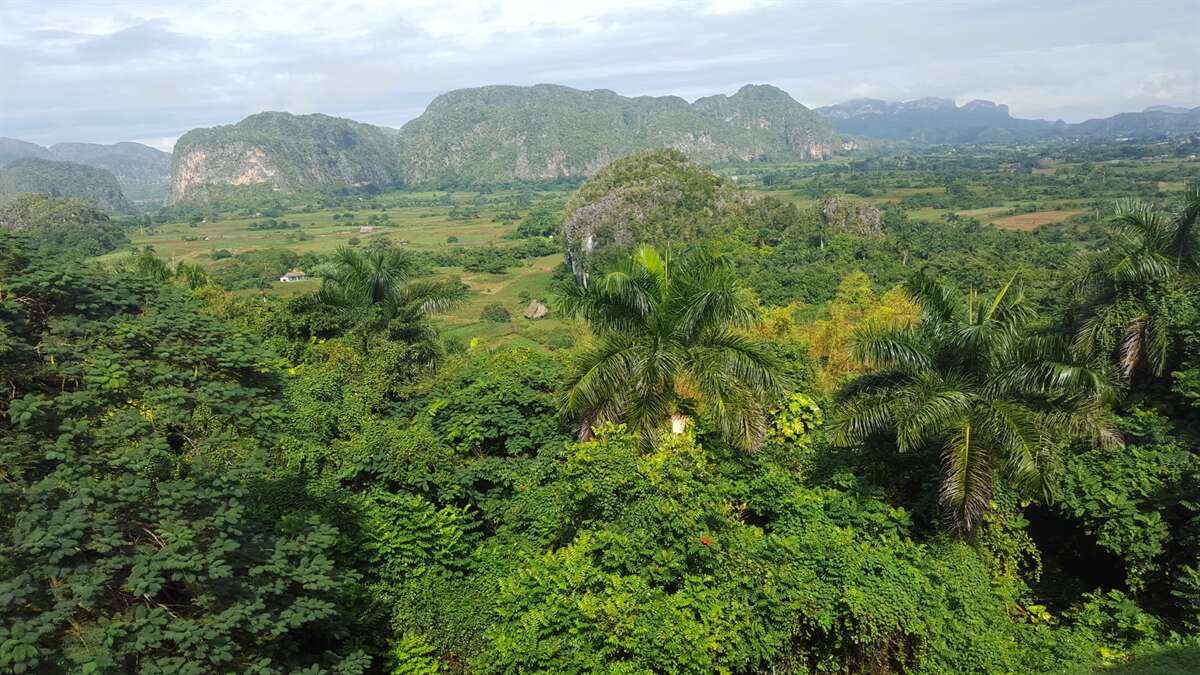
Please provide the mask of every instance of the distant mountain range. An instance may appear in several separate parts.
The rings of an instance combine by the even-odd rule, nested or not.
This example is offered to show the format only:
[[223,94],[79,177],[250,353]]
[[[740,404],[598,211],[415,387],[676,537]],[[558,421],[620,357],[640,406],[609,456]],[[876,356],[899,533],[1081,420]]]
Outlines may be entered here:
[[204,199],[213,188],[261,185],[288,192],[314,187],[383,186],[399,184],[402,179],[395,130],[320,114],[296,115],[280,112],[265,112],[250,116],[236,124],[189,131],[177,141],[172,155],[171,192],[173,199]]
[[1123,113],[1111,117],[1070,124],[1060,121],[1032,120],[1011,117],[1007,106],[984,100],[974,100],[960,107],[953,100],[938,98],[923,98],[906,102],[894,102],[875,99],[858,99],[815,109],[817,113],[829,119],[840,133],[869,138],[920,143],[987,143],[1024,142],[1055,138],[1110,139],[1172,133],[1200,131],[1200,107],[1190,109],[1167,106],[1154,106],[1139,113]]
[[0,138],[0,168],[22,158],[30,158],[80,164],[110,172],[119,183],[124,194],[140,201],[161,201],[167,194],[171,168],[171,154],[136,142],[122,142],[108,145],[89,143],[63,142],[46,147],[11,138]]
[[172,165],[172,196],[178,200],[202,196],[214,186],[265,185],[285,191],[314,186],[381,185],[462,185],[545,180],[589,175],[616,158],[645,149],[674,147],[701,161],[826,158],[841,146],[841,138],[828,122],[773,86],[745,86],[732,96],[709,96],[690,104],[679,97],[624,97],[607,90],[583,91],[553,84],[528,87],[494,86],[452,91],[436,98],[421,115],[396,131],[323,115],[257,114],[234,125],[189,131],[176,145]]
[[[674,147],[698,162],[825,159],[857,148],[856,138],[926,143],[999,143],[1059,139],[1113,139],[1200,132],[1200,110],[1163,106],[1072,124],[1012,117],[1007,106],[977,99],[961,106],[948,99],[926,98],[906,102],[860,99],[811,110],[780,89],[767,85],[745,85],[734,94],[703,97],[692,103],[677,97],[626,97],[607,90],[585,91],[557,85],[493,86],[455,90],[435,98],[423,113],[398,130],[320,114],[258,113],[232,125],[192,130],[179,139],[172,155],[134,142],[109,145],[62,143],[47,147],[0,137],[0,167],[24,159],[72,163],[108,172],[135,201],[203,200],[218,190],[254,185],[287,193],[316,188],[415,186],[452,187],[587,177],[617,158],[643,150]],[[95,201],[112,188],[103,174],[43,165],[23,167],[8,179],[8,187],[37,184],[63,194],[85,192]],[[88,175],[99,181],[86,191],[80,187]],[[64,187],[46,184],[56,176],[68,182]],[[124,198],[101,200],[120,206]]]

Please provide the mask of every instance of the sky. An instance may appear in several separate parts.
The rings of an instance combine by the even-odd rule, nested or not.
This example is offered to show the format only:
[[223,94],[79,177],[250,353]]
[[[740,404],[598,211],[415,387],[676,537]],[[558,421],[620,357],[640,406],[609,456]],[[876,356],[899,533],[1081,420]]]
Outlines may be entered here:
[[169,150],[177,137],[194,127],[231,123],[258,111],[322,112],[395,127],[420,114],[431,98],[451,89],[492,84],[556,83],[585,89],[606,88],[625,95],[677,95],[691,100],[704,95],[733,92],[745,83],[774,84],[810,108],[862,97],[904,100],[936,95],[963,103],[980,98],[1010,105],[1013,116],[1078,121],[1157,105],[1200,106],[1200,0],[1138,0],[1075,2],[1048,0],[891,1],[703,0],[0,0],[0,135],[46,144],[62,141],[110,142],[135,140]]

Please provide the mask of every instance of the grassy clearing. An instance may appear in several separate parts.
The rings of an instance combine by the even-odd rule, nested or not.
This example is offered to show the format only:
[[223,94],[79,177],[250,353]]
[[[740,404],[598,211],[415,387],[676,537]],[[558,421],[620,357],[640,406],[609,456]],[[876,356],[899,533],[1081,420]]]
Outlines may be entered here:
[[1057,210],[1055,211],[1045,211],[1022,214],[995,219],[991,221],[997,228],[1015,230],[1031,230],[1045,224],[1055,223],[1063,221],[1073,217],[1087,213],[1087,211],[1079,210]]
[[[345,208],[291,211],[275,218],[300,225],[299,229],[251,230],[251,223],[265,220],[266,216],[237,216],[199,224],[169,223],[133,231],[130,237],[135,248],[151,246],[157,255],[173,263],[185,262],[210,267],[221,265],[210,254],[223,249],[235,254],[256,250],[283,248],[299,253],[329,254],[356,239],[362,248],[381,238],[417,251],[447,251],[459,247],[519,245],[519,240],[503,238],[517,227],[517,222],[497,217],[515,211],[505,195],[481,195],[458,193],[450,204],[415,206],[391,206],[384,210],[354,210],[355,220],[334,219],[335,215],[349,213]],[[534,299],[547,300],[553,271],[562,261],[562,254],[527,260],[524,265],[508,269],[505,274],[468,273],[459,267],[438,268],[437,274],[460,277],[472,290],[467,303],[434,320],[446,336],[466,342],[476,339],[490,347],[506,344],[543,348],[563,341],[575,325],[553,317],[531,322],[521,316],[529,302],[522,302],[523,293]],[[232,291],[243,298],[264,295],[289,297],[318,290],[320,279],[310,277],[307,281],[288,283],[273,281],[270,288]],[[513,317],[510,323],[483,322],[479,317],[484,306],[495,303],[503,305]],[[393,225],[376,227],[368,232],[361,231],[375,214],[387,214]],[[450,209],[466,204],[478,214],[475,218],[449,218]],[[446,199],[438,193],[403,193],[407,199]],[[130,254],[126,251],[99,258],[110,263]],[[518,210],[523,215],[537,206],[536,202]],[[552,193],[548,198],[563,197]]]
[[[333,212],[285,214],[282,219],[300,224],[300,229],[282,230],[252,230],[250,224],[263,218],[241,217],[193,226],[183,223],[174,223],[140,230],[131,237],[134,246],[152,246],[158,255],[172,262],[207,263],[212,253],[223,249],[235,254],[251,250],[278,247],[287,248],[298,253],[330,253],[356,238],[364,245],[375,239],[387,239],[395,243],[406,240],[413,249],[431,250],[462,246],[504,245],[503,235],[515,227],[512,223],[498,222],[484,216],[467,220],[451,220],[443,213],[432,213],[427,209],[398,209],[385,212],[392,218],[394,225],[374,228],[371,232],[361,232],[369,212],[361,216],[363,222],[337,222],[332,220]],[[459,239],[454,245],[446,242],[451,235]],[[303,239],[296,238],[297,232],[307,236]]]
[[[573,323],[556,317],[552,306],[550,317],[536,321],[526,320],[522,315],[529,303],[521,300],[522,292],[527,293],[532,299],[549,300],[552,273],[562,262],[562,254],[528,260],[526,266],[511,268],[504,275],[462,273],[456,268],[443,268],[443,272],[450,274],[459,273],[460,277],[472,290],[468,301],[448,314],[438,317],[437,321],[445,336],[469,342],[474,338],[490,346],[502,344],[547,345],[560,344],[574,330]],[[509,311],[513,319],[506,323],[496,323],[479,319],[483,308],[491,304],[499,304]]]

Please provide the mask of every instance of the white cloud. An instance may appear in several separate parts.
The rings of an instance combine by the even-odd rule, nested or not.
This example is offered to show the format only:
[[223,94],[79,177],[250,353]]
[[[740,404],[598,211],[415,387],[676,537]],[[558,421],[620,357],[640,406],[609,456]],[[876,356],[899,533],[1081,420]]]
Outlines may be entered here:
[[1200,46],[1192,33],[1200,21],[1200,2],[1175,0],[1089,3],[1000,0],[970,2],[800,2],[796,0],[616,0],[584,3],[559,0],[325,0],[4,0],[0,14],[0,133],[46,143],[61,140],[171,139],[192,127],[231,122],[258,110],[320,111],[398,127],[435,95],[452,88],[497,83],[529,84],[547,81],[588,88],[605,87],[627,94],[673,94],[691,97],[734,90],[746,82],[775,83],[809,106],[818,106],[860,96],[901,99],[932,95],[958,99],[987,98],[1009,104],[1015,115],[1076,120],[1155,104],[1200,105]]

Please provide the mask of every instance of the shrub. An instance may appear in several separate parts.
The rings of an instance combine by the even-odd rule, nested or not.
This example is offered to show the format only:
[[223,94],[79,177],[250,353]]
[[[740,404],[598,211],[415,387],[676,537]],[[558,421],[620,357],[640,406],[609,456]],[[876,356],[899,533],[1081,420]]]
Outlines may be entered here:
[[480,315],[481,320],[499,323],[506,323],[511,321],[511,316],[508,310],[497,302],[484,307]]

